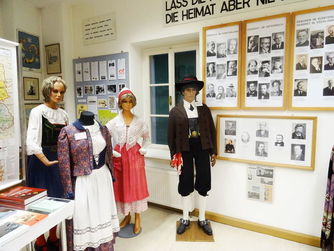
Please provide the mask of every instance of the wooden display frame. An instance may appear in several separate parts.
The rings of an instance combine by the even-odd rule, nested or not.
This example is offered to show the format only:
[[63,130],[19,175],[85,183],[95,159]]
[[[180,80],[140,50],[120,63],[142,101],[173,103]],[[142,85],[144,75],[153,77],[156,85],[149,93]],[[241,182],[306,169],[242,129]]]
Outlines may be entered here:
[[246,115],[217,115],[217,142],[218,159],[254,164],[258,164],[270,166],[276,166],[309,170],[314,170],[315,162],[316,143],[317,121],[317,117],[285,116],[268,116]]
[[[327,44],[326,36],[330,25],[334,27],[334,5],[328,6],[300,11],[292,13],[291,32],[291,50],[290,54],[292,55],[290,67],[290,81],[289,100],[288,105],[290,110],[334,110],[334,88],[330,94],[325,94],[325,89],[330,80],[334,82],[334,67],[329,70],[325,68],[326,58],[328,63],[328,54],[334,55],[334,45],[333,41]],[[298,44],[297,33],[299,34],[299,41],[303,37],[302,35],[307,33],[308,45]],[[313,60],[319,64],[321,61],[321,67],[311,69],[311,63]],[[305,67],[297,66],[297,59],[301,61],[302,65],[303,58],[306,63]],[[300,87],[298,91],[297,85]],[[322,45],[321,43],[322,36]]]
[[[241,48],[242,21],[225,24],[203,27],[203,62],[204,62],[202,70],[205,85],[203,89],[203,100],[212,110],[225,109],[240,109],[240,83],[242,70],[241,67],[241,52],[242,46]],[[209,39],[217,45],[217,50],[215,50],[216,55],[208,56],[210,52],[207,52],[207,42],[211,43],[207,37],[209,35],[215,38]],[[213,63],[219,67],[220,71],[216,73],[217,74],[211,77],[206,68]],[[214,86],[214,92],[220,90],[221,92],[214,96],[209,94],[206,89],[210,84]],[[229,49],[230,44],[234,44],[232,40],[237,40],[236,53],[231,52]],[[226,53],[218,53],[218,45],[221,49],[225,46]],[[221,33],[230,34],[230,36],[221,36]],[[231,70],[233,65],[237,67],[236,71]],[[228,71],[228,67],[232,67],[230,71]]]
[[[287,56],[289,51],[290,25],[290,13],[283,14],[253,19],[247,20],[243,22],[243,33],[242,40],[243,44],[242,59],[243,66],[241,92],[241,105],[242,109],[273,110],[282,110],[286,109],[287,99],[286,97],[288,88],[289,70],[289,57]],[[248,65],[255,65],[256,69],[252,71],[248,69]],[[247,88],[251,85],[255,86],[255,90],[251,91]],[[266,41],[269,42],[269,46],[262,46]],[[267,88],[263,88],[266,93],[261,93],[262,86]],[[282,40],[282,36],[284,40],[279,43],[275,40]],[[276,62],[280,67],[275,68]],[[268,66],[269,68],[262,66]],[[277,83],[278,87],[275,86]]]

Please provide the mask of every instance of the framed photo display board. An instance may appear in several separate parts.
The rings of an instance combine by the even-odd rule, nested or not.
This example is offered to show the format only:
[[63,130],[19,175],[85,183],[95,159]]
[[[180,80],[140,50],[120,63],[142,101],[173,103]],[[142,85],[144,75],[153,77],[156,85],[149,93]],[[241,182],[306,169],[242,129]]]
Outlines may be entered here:
[[254,19],[245,21],[243,25],[243,51],[244,58],[243,63],[243,83],[241,95],[242,105],[243,109],[271,109],[280,110],[285,108],[285,103],[287,90],[288,62],[287,52],[289,52],[289,14],[283,14],[274,16]]
[[240,89],[239,85],[241,77],[241,22],[237,22],[228,24],[205,27],[203,29],[203,60],[204,64],[203,69],[203,74],[205,82],[204,93],[204,102],[212,109],[238,109],[240,106]]
[[232,115],[217,115],[217,128],[218,158],[220,159],[261,165],[286,167],[312,170],[314,169],[317,119],[316,117],[280,116]]
[[293,30],[292,41],[293,49],[291,54],[293,55],[291,70],[291,83],[289,108],[292,110],[334,110],[334,6],[329,6],[320,8],[296,12],[292,13],[292,20]]

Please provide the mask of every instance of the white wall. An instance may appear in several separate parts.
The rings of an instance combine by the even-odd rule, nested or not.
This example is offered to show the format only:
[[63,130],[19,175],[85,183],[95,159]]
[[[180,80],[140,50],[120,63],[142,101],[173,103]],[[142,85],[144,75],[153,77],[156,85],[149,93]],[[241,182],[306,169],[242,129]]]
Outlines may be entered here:
[[[56,7],[50,5],[42,10],[42,19],[44,40],[48,43],[56,42],[57,37],[62,44],[62,54],[67,82],[72,83],[72,58],[95,56],[127,51],[130,57],[130,86],[137,95],[139,100],[136,112],[141,116],[145,116],[147,109],[144,100],[149,97],[147,93],[142,93],[145,89],[142,54],[144,49],[156,46],[164,41],[171,43],[181,41],[185,37],[192,37],[194,41],[199,40],[199,47],[201,47],[201,28],[205,26],[226,23],[259,17],[265,15],[270,15],[311,8],[332,4],[332,0],[307,0],[298,3],[262,10],[255,11],[169,27],[163,26],[162,1],[152,0],[135,1],[131,0],[99,0],[92,3],[87,3],[70,7],[64,5]],[[216,166],[212,170],[212,189],[208,201],[208,210],[217,213],[258,223],[316,236],[320,235],[321,224],[327,172],[330,150],[334,140],[334,131],[332,127],[334,120],[332,112],[323,111],[319,112],[265,111],[214,111],[213,116],[220,114],[260,114],[296,116],[318,116],[318,122],[316,166],[314,171],[307,171],[284,168],[275,168],[273,203],[267,204],[248,200],[246,194],[247,175],[246,164],[224,161],[218,161]],[[103,43],[83,46],[81,30],[81,26],[84,19],[106,14],[116,12],[117,39]],[[23,24],[24,17],[33,11],[14,4],[14,12],[15,26],[32,33],[40,32],[38,18]],[[171,170],[168,166],[168,161],[157,161],[149,158],[147,166]],[[74,120],[74,96],[66,95],[66,109],[70,111],[71,119]],[[168,151],[161,150],[161,159],[167,159],[169,155]],[[9,1],[3,0],[6,4],[10,7]],[[154,150],[150,149],[151,155],[155,154]],[[201,71],[197,76],[201,79]],[[16,4],[20,0],[14,0]]]

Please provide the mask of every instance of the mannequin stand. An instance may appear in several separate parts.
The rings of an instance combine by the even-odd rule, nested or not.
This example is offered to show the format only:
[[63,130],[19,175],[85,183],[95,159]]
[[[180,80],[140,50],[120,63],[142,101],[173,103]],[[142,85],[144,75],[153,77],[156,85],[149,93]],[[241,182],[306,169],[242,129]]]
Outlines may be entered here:
[[141,228],[138,234],[136,234],[133,232],[134,226],[134,224],[127,224],[125,227],[121,228],[119,232],[118,233],[118,237],[123,238],[132,238],[138,236],[141,232]]

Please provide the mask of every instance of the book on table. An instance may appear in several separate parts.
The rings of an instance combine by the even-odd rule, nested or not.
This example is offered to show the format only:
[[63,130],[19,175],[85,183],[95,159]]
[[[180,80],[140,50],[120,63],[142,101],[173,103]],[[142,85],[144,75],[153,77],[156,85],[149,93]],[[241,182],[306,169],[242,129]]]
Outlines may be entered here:
[[28,210],[36,212],[47,213],[51,213],[62,207],[71,200],[66,199],[49,197],[45,197],[47,198],[41,199],[39,200],[30,204],[29,203]]
[[[26,205],[36,200],[46,196],[47,194],[47,190],[45,189],[39,188],[35,188],[23,186],[17,186],[6,189],[0,192],[0,203],[4,202],[5,203],[15,204],[22,205]],[[24,207],[20,207],[24,210]]]

